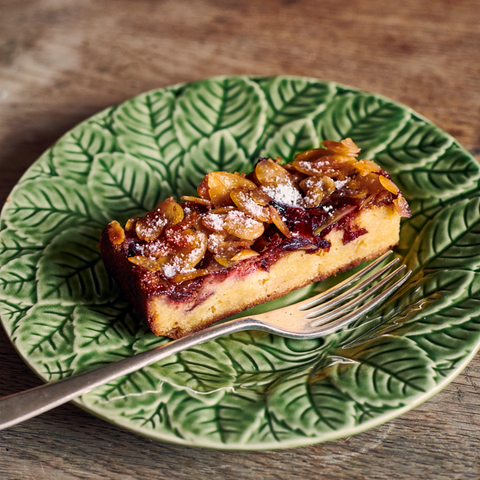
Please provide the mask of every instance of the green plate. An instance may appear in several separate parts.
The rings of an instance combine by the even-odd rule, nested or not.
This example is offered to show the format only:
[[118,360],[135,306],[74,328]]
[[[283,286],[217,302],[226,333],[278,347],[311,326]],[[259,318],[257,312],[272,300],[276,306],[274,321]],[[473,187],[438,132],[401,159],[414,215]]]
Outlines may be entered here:
[[[215,78],[148,92],[102,112],[73,128],[33,164],[15,187],[2,212],[0,239],[0,314],[7,334],[28,366],[47,383],[112,362],[168,341],[152,335],[124,300],[105,270],[97,245],[101,229],[112,219],[122,221],[148,210],[169,195],[192,194],[205,173],[214,170],[249,171],[259,156],[281,157],[291,160],[295,153],[319,145],[322,140],[350,137],[362,148],[362,158],[373,159],[387,169],[408,200],[414,216],[403,222],[397,253],[414,272],[404,290],[368,318],[321,340],[295,341],[259,332],[244,332],[225,337],[177,355],[86,394],[75,402],[85,410],[123,427],[152,438],[187,445],[226,449],[267,449],[292,447],[345,437],[380,424],[420,404],[447,385],[464,368],[480,347],[480,222],[479,169],[475,160],[451,137],[408,108],[377,95],[314,79],[293,77],[253,78],[240,76]],[[313,294],[329,282],[323,282],[261,307],[271,309]]]

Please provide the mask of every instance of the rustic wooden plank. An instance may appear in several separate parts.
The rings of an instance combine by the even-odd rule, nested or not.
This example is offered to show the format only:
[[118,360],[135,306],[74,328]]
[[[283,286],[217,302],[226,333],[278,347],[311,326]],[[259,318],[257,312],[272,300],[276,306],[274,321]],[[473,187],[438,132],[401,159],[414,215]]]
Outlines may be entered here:
[[[72,126],[107,106],[153,88],[220,74],[303,75],[332,80],[388,96],[410,106],[456,137],[469,150],[480,159],[480,63],[480,3],[476,0],[405,0],[400,4],[394,0],[265,0],[261,2],[232,0],[135,0],[75,1],[67,0],[1,0],[0,25],[0,204],[27,167],[49,146]],[[260,452],[223,452],[180,447],[149,440],[107,424],[69,404],[0,434],[0,479],[40,479],[227,478],[264,479],[303,478],[401,478],[472,479],[480,476],[480,461],[476,453],[480,429],[480,360],[478,355],[465,372],[441,393],[413,411],[378,428],[347,439],[293,450]],[[0,332],[0,396],[40,384]]]

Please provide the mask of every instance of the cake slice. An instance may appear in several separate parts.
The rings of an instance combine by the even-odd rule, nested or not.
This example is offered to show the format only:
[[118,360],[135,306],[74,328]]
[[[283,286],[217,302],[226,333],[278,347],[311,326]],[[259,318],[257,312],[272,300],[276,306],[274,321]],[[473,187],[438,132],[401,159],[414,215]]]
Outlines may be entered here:
[[100,245],[106,267],[128,299],[145,319],[155,334],[178,338],[252,306],[271,300],[379,256],[398,243],[400,218],[410,216],[410,210],[402,194],[386,172],[370,160],[356,160],[360,150],[349,138],[340,142],[324,141],[321,148],[309,150],[297,155],[291,164],[282,164],[280,159],[259,159],[253,172],[247,175],[227,172],[214,172],[207,174],[197,189],[198,197],[183,196],[180,204],[171,197],[143,216],[132,218],[123,226],[113,220],[103,232]]

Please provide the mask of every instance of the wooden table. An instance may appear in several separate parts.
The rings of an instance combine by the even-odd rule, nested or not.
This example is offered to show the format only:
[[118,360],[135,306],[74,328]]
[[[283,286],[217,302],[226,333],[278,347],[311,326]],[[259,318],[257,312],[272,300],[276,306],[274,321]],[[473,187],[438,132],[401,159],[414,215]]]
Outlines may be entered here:
[[[331,80],[382,94],[409,105],[457,138],[473,155],[480,155],[480,2],[476,0],[248,0],[102,0],[0,0],[0,205],[21,174],[47,147],[71,127],[97,111],[149,89],[221,74],[304,75]],[[237,453],[186,448],[149,440],[116,428],[69,405],[0,433],[0,479],[58,479],[257,478],[261,479],[362,478],[377,479],[390,478],[457,479],[480,478],[480,461],[477,448],[480,431],[480,356],[449,387],[419,408],[378,428],[347,439],[293,450]],[[2,331],[0,335],[0,396],[38,385],[39,380],[25,366]]]

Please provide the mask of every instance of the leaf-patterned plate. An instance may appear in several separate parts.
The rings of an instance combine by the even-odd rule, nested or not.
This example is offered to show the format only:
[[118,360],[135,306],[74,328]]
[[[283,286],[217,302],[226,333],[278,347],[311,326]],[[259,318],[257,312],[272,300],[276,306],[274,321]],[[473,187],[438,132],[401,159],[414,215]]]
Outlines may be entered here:
[[[409,201],[414,216],[402,223],[401,242],[396,252],[415,273],[401,292],[373,315],[322,340],[295,341],[259,332],[242,332],[191,349],[97,389],[76,400],[81,407],[120,426],[157,439],[181,444],[226,449],[267,449],[299,446],[349,436],[386,421],[420,404],[448,384],[472,358],[480,346],[480,198],[478,191],[480,172],[476,162],[454,139],[408,108],[380,96],[316,79],[290,77],[256,78],[240,77],[217,77],[148,92],[102,112],[75,127],[35,162],[16,186],[2,212],[0,239],[0,312],[4,328],[24,361],[45,381],[53,381],[112,362],[168,341],[152,335],[124,300],[105,271],[97,245],[101,229],[112,219],[121,221],[150,209],[168,195],[192,194],[204,174],[212,170],[248,171],[260,155],[292,159],[295,153],[318,145],[323,140],[350,137],[362,148],[362,157],[375,160],[388,170]],[[269,309],[308,296],[329,283],[330,279],[260,308]]]

